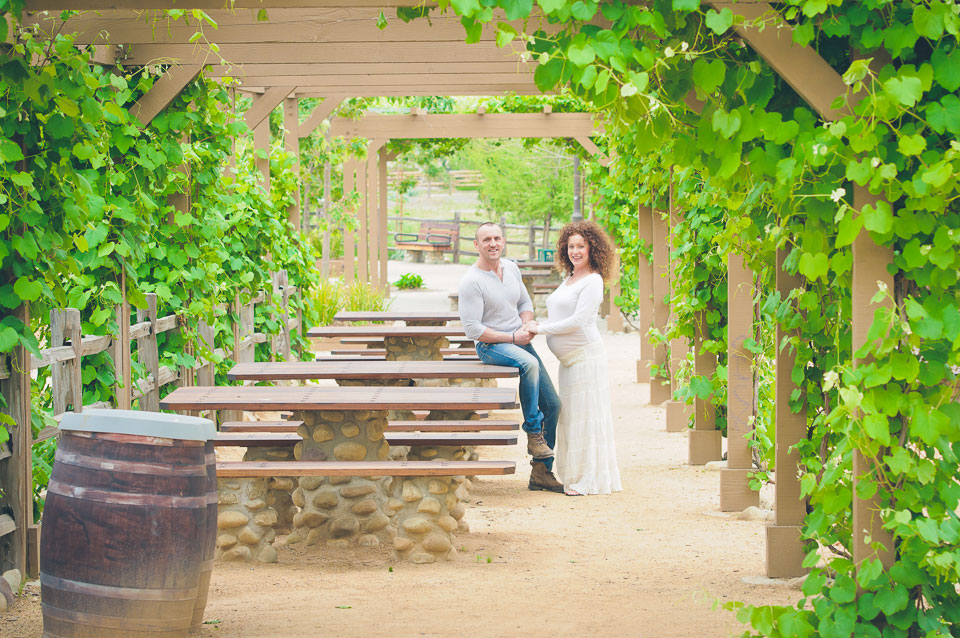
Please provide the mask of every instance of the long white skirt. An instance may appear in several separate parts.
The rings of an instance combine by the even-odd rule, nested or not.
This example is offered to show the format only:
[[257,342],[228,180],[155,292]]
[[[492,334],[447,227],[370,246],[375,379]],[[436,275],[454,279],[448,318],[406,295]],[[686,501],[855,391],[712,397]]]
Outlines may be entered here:
[[555,450],[558,476],[565,489],[571,489],[581,494],[608,494],[622,489],[616,458],[606,352],[602,341],[595,341],[560,357],[559,382],[559,394],[562,403]]

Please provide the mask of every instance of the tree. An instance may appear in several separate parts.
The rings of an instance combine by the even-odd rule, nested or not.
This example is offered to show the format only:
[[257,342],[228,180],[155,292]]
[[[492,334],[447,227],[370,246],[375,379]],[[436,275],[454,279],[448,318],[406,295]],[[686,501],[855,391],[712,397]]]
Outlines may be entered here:
[[504,215],[518,223],[533,223],[549,225],[553,219],[569,221],[573,200],[573,183],[572,160],[567,151],[553,142],[541,141],[526,144],[521,140],[477,140],[468,145],[462,155],[466,164],[483,175],[483,182],[479,190],[480,199],[487,210],[497,215]]

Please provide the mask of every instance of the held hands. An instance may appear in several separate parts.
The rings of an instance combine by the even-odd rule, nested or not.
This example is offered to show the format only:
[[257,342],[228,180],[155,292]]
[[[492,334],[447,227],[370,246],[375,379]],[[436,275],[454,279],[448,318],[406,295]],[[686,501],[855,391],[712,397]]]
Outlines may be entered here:
[[535,319],[527,322],[523,325],[521,329],[526,331],[534,335],[539,334],[539,326]]
[[513,339],[512,342],[517,345],[526,345],[530,343],[533,338],[533,334],[531,333],[523,327],[512,334]]

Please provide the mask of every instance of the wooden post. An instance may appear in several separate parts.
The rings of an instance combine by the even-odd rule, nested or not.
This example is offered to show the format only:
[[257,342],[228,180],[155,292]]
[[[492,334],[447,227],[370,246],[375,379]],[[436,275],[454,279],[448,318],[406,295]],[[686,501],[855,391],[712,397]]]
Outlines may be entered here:
[[507,256],[508,252],[507,231],[507,227],[505,215],[501,215],[499,222],[501,228],[503,233],[504,243],[504,248],[501,256]]
[[379,174],[378,167],[378,151],[383,142],[374,140],[369,143],[365,171],[367,183],[365,191],[366,195],[368,227],[368,266],[369,280],[374,289],[380,290],[380,270],[379,266],[380,234],[379,190],[378,181]]
[[369,198],[367,184],[368,180],[367,165],[358,161],[356,167],[355,186],[360,195],[358,207],[355,214],[359,220],[359,228],[357,238],[357,276],[360,282],[369,283],[368,257],[369,239],[368,214],[368,202]]
[[[201,318],[197,323],[197,336],[196,349],[199,364],[195,372],[196,386],[213,386],[215,381],[215,365],[210,358],[214,348],[214,328]],[[210,410],[205,416],[217,424],[217,411]],[[237,414],[241,414],[238,410]]]
[[[676,400],[676,394],[680,388],[678,374],[682,364],[687,361],[689,352],[689,343],[686,337],[678,337],[670,340],[670,398],[666,403],[666,432],[683,432],[688,430],[693,410],[693,405]],[[675,229],[679,223],[681,214],[675,202],[673,176],[671,171],[668,192],[669,224],[668,241],[668,249],[674,245]],[[678,277],[671,261],[669,268],[669,287],[672,296]]]
[[[241,345],[242,341],[241,330],[241,311],[242,307],[238,293],[230,306],[230,315],[232,319],[233,346],[231,358],[235,364],[241,362]],[[236,410],[223,410],[219,412],[221,417],[224,421],[240,421],[242,418],[242,411]]]
[[81,345],[81,326],[79,310],[71,308],[50,311],[51,347],[61,347],[69,344],[73,350],[74,356],[73,360],[51,363],[51,387],[53,410],[55,416],[70,410],[74,412],[82,412]]
[[[331,194],[331,162],[328,160],[324,162],[324,178],[322,216],[325,223],[325,227],[322,238],[321,251],[321,276],[323,283],[328,280],[330,272],[331,229],[330,224],[330,214],[329,210]],[[325,147],[329,151],[331,143],[329,131],[326,132],[325,139],[326,143]]]
[[536,231],[533,225],[531,224],[528,229],[528,260],[533,261],[537,259],[535,240]]
[[752,452],[745,437],[752,429],[749,420],[753,415],[753,355],[744,345],[745,340],[753,336],[753,299],[754,287],[752,271],[746,267],[743,256],[731,252],[728,256],[728,282],[727,419],[727,468],[721,471],[720,486],[720,511],[741,511],[747,507],[759,505],[759,492],[749,489],[749,474],[752,469]]
[[[344,224],[342,242],[344,253],[344,257],[343,276],[345,283],[349,284],[353,283],[355,276],[355,237],[353,231]],[[343,165],[343,197],[345,198],[354,190],[355,176],[355,162],[352,160],[346,160]]]
[[[669,307],[665,299],[669,293],[668,234],[667,224],[660,211],[652,210],[653,264],[653,279],[652,283],[653,299],[653,317],[654,327],[662,333],[666,331],[669,317]],[[670,379],[662,376],[654,379],[651,374],[650,389],[650,404],[659,405],[670,399]],[[660,366],[661,371],[667,367],[667,347],[662,344],[653,348],[653,363]]]
[[122,302],[116,306],[116,320],[118,327],[118,333],[114,338],[111,350],[111,356],[114,367],[116,384],[115,389],[115,401],[118,409],[130,409],[132,401],[132,385],[130,335],[130,308],[126,293],[126,284],[125,271],[121,271],[121,288]]
[[379,226],[379,240],[380,244],[379,257],[379,264],[381,288],[385,297],[389,297],[390,291],[390,285],[388,271],[388,195],[387,158],[386,148],[384,145],[378,152],[378,196],[380,213],[378,218]]
[[[0,536],[0,570],[18,569],[25,574],[29,563],[28,556],[28,529],[33,523],[33,507],[32,500],[33,484],[32,461],[31,396],[30,378],[31,364],[30,355],[24,347],[18,345],[9,355],[7,361],[10,376],[0,381],[0,392],[6,400],[6,407],[1,410],[14,420],[14,425],[6,427],[10,434],[9,447],[10,455],[0,462],[0,475],[3,492],[0,502],[10,511],[11,515],[0,515],[0,525],[5,533]],[[29,308],[25,303],[12,313],[29,328],[30,322]]]
[[618,251],[614,245],[614,261],[613,272],[609,284],[607,316],[607,330],[610,332],[623,332],[624,328],[624,320],[619,308],[616,304],[616,297],[621,294],[620,277],[620,260]]
[[[797,577],[807,572],[801,565],[805,555],[800,532],[806,513],[805,503],[800,499],[800,485],[798,475],[800,458],[793,446],[806,435],[806,420],[805,409],[795,414],[789,407],[791,393],[798,387],[791,380],[797,351],[791,346],[781,348],[782,341],[791,334],[784,331],[778,323],[776,338],[777,347],[775,405],[775,464],[776,472],[775,495],[775,522],[766,527],[766,558],[767,576],[773,578]],[[800,277],[784,271],[784,263],[789,251],[781,248],[777,253],[777,287],[782,299],[786,299],[793,289],[800,287]],[[800,401],[805,404],[804,389],[800,388]]]
[[254,150],[262,150],[266,153],[266,158],[257,157],[255,161],[256,166],[263,176],[263,184],[266,191],[270,193],[270,139],[269,116],[253,129]]
[[[702,465],[708,462],[722,459],[722,433],[716,429],[716,409],[710,399],[704,399],[697,397],[694,403],[694,429],[689,431],[688,461],[690,465]],[[694,362],[696,375],[709,378],[716,372],[717,362],[716,355],[706,350],[703,344],[708,338],[705,312],[701,312],[696,316],[694,348]]]
[[[650,371],[649,366],[654,360],[654,350],[647,335],[654,324],[653,309],[653,262],[649,260],[641,253],[638,257],[638,306],[640,334],[640,357],[637,361],[637,383],[650,383]],[[639,205],[637,210],[638,238],[649,246],[653,246],[653,232],[652,211],[649,206]]]
[[138,323],[145,321],[150,321],[149,333],[145,336],[137,339],[137,351],[139,360],[153,380],[153,386],[139,398],[139,410],[159,412],[159,387],[160,383],[159,366],[159,357],[156,328],[157,322],[157,295],[149,292],[146,296],[148,305],[147,309],[138,309],[137,313]]
[[299,106],[297,97],[286,97],[283,102],[284,127],[286,131],[284,138],[285,149],[294,154],[295,160],[294,169],[297,185],[293,193],[294,201],[288,208],[288,219],[297,231],[302,231],[301,212],[299,144]]
[[[865,228],[861,230],[853,245],[852,296],[852,348],[855,352],[866,343],[868,331],[874,319],[874,312],[880,307],[892,305],[892,299],[888,298],[877,304],[872,304],[872,298],[878,291],[878,282],[884,283],[892,296],[894,288],[894,282],[886,267],[894,260],[890,247],[876,245]],[[895,560],[894,540],[889,531],[883,529],[879,512],[880,504],[876,496],[866,499],[856,496],[858,478],[873,471],[873,463],[858,450],[854,448],[852,461],[853,523],[853,559],[858,568],[865,560],[879,558],[885,568],[889,568]],[[880,198],[863,187],[854,185],[854,205],[859,211],[867,204],[876,205]],[[878,550],[871,547],[871,543],[880,543],[884,549]],[[855,360],[854,365],[864,361]]]
[[456,226],[456,235],[457,239],[453,242],[453,247],[452,255],[453,263],[458,264],[460,260],[460,246],[461,224],[461,213],[458,211],[454,213],[454,222]]

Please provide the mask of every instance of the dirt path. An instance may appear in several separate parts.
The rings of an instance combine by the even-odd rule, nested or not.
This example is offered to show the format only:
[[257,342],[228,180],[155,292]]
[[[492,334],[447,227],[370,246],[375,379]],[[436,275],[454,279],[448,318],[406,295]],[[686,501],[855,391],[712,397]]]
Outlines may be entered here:
[[[636,335],[605,336],[609,354],[616,432],[624,491],[615,495],[573,498],[525,489],[530,468],[519,447],[483,449],[480,458],[509,458],[517,461],[517,475],[478,480],[465,514],[472,531],[457,536],[458,557],[449,563],[426,565],[394,563],[387,550],[281,547],[278,565],[218,565],[214,571],[203,637],[416,636],[492,636],[550,635],[561,636],[726,637],[742,631],[732,614],[711,609],[715,601],[741,600],[759,604],[790,604],[801,595],[785,586],[746,585],[742,579],[764,575],[764,522],[734,520],[716,515],[720,474],[686,466],[686,435],[664,433],[664,410],[646,406],[648,387],[634,383],[638,344]],[[0,620],[0,636],[41,637],[39,599],[28,595]],[[399,263],[397,272],[422,272],[427,282],[456,276],[452,268]],[[553,370],[557,365],[540,337],[535,345]],[[425,303],[426,297],[400,297],[394,307]]]

